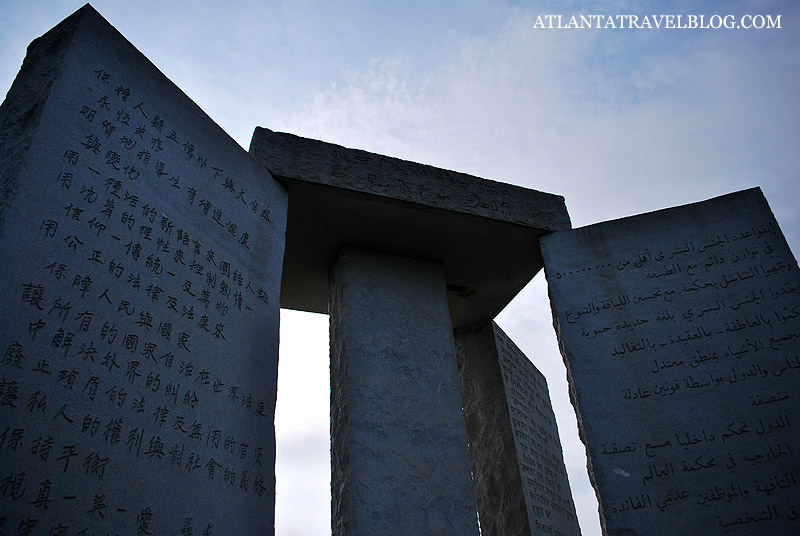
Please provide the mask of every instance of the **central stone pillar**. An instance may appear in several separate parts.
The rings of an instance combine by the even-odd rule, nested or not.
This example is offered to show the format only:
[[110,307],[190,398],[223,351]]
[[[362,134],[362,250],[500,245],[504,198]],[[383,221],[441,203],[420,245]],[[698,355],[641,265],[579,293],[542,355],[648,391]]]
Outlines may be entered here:
[[470,470],[467,438],[462,413],[454,341],[446,294],[446,283],[441,265],[409,258],[345,248],[330,272],[330,293],[332,472],[332,530],[334,536],[389,534],[437,535],[442,534],[478,535],[476,505]]

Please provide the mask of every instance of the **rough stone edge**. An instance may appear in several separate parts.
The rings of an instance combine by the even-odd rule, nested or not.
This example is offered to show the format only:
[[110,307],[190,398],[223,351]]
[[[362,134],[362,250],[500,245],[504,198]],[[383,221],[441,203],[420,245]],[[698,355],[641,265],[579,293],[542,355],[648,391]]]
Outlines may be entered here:
[[[344,155],[346,160],[366,164],[376,157],[386,161],[397,170],[415,169],[433,177],[444,172],[450,177],[473,185],[478,189],[490,188],[508,190],[511,198],[525,201],[522,206],[527,209],[526,218],[519,215],[511,218],[503,217],[492,210],[458,208],[424,201],[419,203],[434,208],[448,210],[551,231],[570,229],[571,223],[563,196],[540,191],[483,178],[461,172],[445,169],[353,148],[348,148],[332,143],[303,137],[288,133],[275,132],[263,127],[256,127],[252,136],[249,151],[252,157],[277,177],[321,184],[407,202],[420,202],[406,197],[391,194],[383,195],[361,188],[353,187],[344,177],[340,180],[325,180],[317,173],[299,175],[308,162],[322,162],[324,170],[331,170],[342,166],[332,161],[329,151],[334,150]],[[286,154],[292,153],[293,167],[289,169],[283,165],[283,159],[273,151],[264,156],[266,138],[280,148],[276,150]],[[366,180],[375,170],[362,170],[350,165],[349,170],[355,172],[347,174],[349,181],[353,178]],[[290,145],[299,145],[300,150],[290,150]],[[384,173],[376,174],[376,178],[386,178]]]
[[47,101],[62,72],[64,59],[69,52],[72,40],[81,20],[90,11],[95,11],[90,5],[86,4],[29,45],[22,65],[0,108],[0,237],[3,233],[6,213],[16,195],[20,185],[19,178],[26,161],[25,156],[30,148],[32,141],[37,130]]
[[[589,448],[589,444],[586,434],[578,397],[574,385],[573,377],[565,346],[564,346],[561,327],[556,310],[553,304],[554,296],[554,291],[549,279],[547,270],[545,270],[545,277],[548,284],[548,296],[550,304],[553,325],[557,340],[558,348],[562,358],[566,371],[566,376],[568,387],[569,399],[575,413],[579,438],[583,445],[586,458],[586,465],[587,471],[598,506],[597,510],[601,528],[601,532],[604,536],[608,534],[607,521],[603,513],[601,496],[598,487],[595,483],[596,479]],[[543,263],[545,257],[543,252]]]
[[[509,409],[499,361],[495,329],[499,329],[492,320],[484,320],[454,330],[457,361],[462,398],[462,410],[467,430],[473,479],[481,526],[481,533],[488,536],[507,534],[522,534],[526,526],[531,533],[515,441],[509,418]],[[504,473],[496,471],[496,459],[504,460]],[[495,429],[495,435],[483,433],[488,428]],[[485,410],[489,408],[495,409],[490,416]],[[489,350],[490,355],[483,354],[484,346]],[[493,495],[498,489],[503,495]]]
[[553,429],[556,435],[555,439],[557,439],[559,459],[564,472],[563,476],[566,480],[568,495],[572,504],[572,512],[575,516],[575,527],[579,536],[581,531],[568,474],[564,458],[563,445],[561,441],[561,435],[558,429],[558,425],[552,403],[552,397],[550,396],[549,385],[545,376],[516,344],[511,337],[507,335],[497,323],[493,322],[493,328],[495,332],[495,337],[499,339],[501,337],[523,357],[528,362],[530,367],[540,378],[544,385],[544,401],[548,404],[546,408],[553,419]]
[[351,492],[352,480],[350,472],[349,453],[347,438],[349,434],[349,384],[346,380],[349,375],[349,366],[346,337],[335,335],[347,333],[346,318],[341,314],[332,313],[342,302],[344,289],[335,283],[339,265],[338,259],[329,275],[329,287],[330,291],[329,310],[330,372],[330,433],[331,475],[331,536],[349,536],[352,532],[351,520],[352,516]]
[[577,394],[575,390],[571,369],[567,357],[566,351],[562,341],[561,328],[555,310],[551,308],[554,329],[556,333],[559,351],[566,369],[566,375],[570,402],[573,407],[576,417],[579,438],[584,447],[587,462],[586,463],[587,471],[598,505],[598,514],[601,526],[601,531],[603,535],[608,534],[606,517],[603,514],[602,504],[600,495],[598,488],[595,484],[595,475],[592,463],[592,459],[589,453],[589,445],[579,405]]

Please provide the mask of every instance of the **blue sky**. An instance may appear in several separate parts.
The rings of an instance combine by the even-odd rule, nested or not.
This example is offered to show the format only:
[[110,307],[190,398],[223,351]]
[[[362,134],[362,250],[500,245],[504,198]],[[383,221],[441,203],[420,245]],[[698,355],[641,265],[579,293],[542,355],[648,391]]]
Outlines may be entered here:
[[[94,1],[94,6],[246,149],[255,125],[373,151],[564,195],[575,227],[700,200],[757,185],[761,186],[794,252],[800,251],[800,10],[795,1],[688,2],[578,1],[505,2],[477,0],[432,2],[314,1],[140,1]],[[283,314],[279,405],[278,534],[292,536],[329,533],[327,317],[287,312]],[[543,278],[539,275],[498,318],[499,323],[547,377],[559,423],[566,461],[584,535],[599,535],[599,524],[552,327]],[[537,14],[614,14],[781,15],[781,30],[533,30]],[[81,2],[0,0],[0,88],[7,91],[22,61],[26,45],[80,6]]]

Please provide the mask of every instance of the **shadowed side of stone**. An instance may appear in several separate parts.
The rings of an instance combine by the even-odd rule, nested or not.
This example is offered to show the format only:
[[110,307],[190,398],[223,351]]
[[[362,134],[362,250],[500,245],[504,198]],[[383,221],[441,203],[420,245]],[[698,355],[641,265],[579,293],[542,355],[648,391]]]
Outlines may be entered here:
[[545,379],[499,327],[490,320],[454,330],[464,413],[470,445],[470,454],[482,532],[485,536],[556,534],[579,535],[580,531],[566,473],[556,424]]

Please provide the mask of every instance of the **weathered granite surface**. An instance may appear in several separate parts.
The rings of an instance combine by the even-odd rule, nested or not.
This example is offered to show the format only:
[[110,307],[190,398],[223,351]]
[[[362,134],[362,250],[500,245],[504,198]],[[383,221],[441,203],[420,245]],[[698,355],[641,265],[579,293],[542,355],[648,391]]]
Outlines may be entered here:
[[571,227],[563,197],[346,147],[256,128],[249,153],[276,177],[289,191],[289,214],[281,300],[281,307],[321,313],[328,312],[328,272],[343,247],[347,246],[436,262],[443,266],[452,325],[457,327],[496,316],[543,266],[537,240],[542,234]]
[[298,136],[256,127],[251,144],[251,154],[275,175],[283,178],[300,180],[409,202],[421,205],[519,224],[524,226],[552,230],[570,227],[570,222],[563,203],[563,197],[444,169]]
[[459,328],[454,332],[465,417],[482,534],[486,536],[517,534],[533,535],[544,534],[579,535],[580,531],[567,477],[559,436],[545,378],[498,326],[491,320]]
[[800,433],[800,278],[795,260],[760,190],[751,189],[702,202],[550,235],[541,240],[555,325],[568,370],[574,403],[589,460],[590,475],[598,495],[604,532],[614,536],[673,534],[791,535],[800,533]]
[[276,388],[280,281],[287,203],[285,191],[209,118],[113,28],[88,4],[34,43],[0,113],[0,176],[2,180],[0,303],[0,532],[7,534],[273,534],[274,509],[274,409]]
[[478,535],[477,517],[464,421],[462,415],[454,344],[445,295],[445,284],[440,265],[360,250],[344,250],[331,272],[331,402],[333,534],[337,536],[387,534],[438,535],[443,534]]

